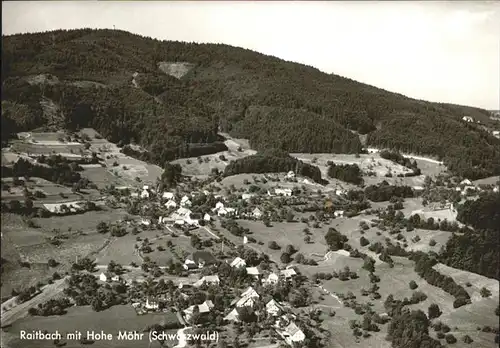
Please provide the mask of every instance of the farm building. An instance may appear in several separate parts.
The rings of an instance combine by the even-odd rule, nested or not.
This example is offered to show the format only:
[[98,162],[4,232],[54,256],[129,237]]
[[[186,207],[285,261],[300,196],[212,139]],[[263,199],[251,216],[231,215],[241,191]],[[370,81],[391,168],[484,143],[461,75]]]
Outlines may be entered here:
[[167,208],[175,208],[177,207],[177,203],[173,200],[170,200],[168,201],[163,205]]
[[266,305],[266,312],[271,315],[273,316],[277,316],[281,314],[283,311],[283,307],[278,302],[273,299],[271,299]]
[[334,214],[335,217],[343,217],[344,215],[344,211],[340,210],[339,211],[335,211]]
[[288,268],[280,271],[280,275],[282,276],[286,279],[290,279],[296,275],[297,275],[296,271],[292,268]]
[[261,273],[257,267],[247,267],[246,270],[247,274],[252,276],[257,279],[258,279]]
[[272,189],[268,190],[268,195],[271,196],[291,196],[292,194],[292,190],[287,188],[283,189],[279,188],[274,188],[276,189]]
[[256,291],[251,287],[249,287],[246,291],[242,293],[241,298],[237,301],[236,302],[236,307],[253,307],[253,304],[254,306],[256,300],[260,297]]
[[225,319],[223,320],[230,321],[234,321],[238,322],[239,320],[239,314],[236,308],[235,308],[223,318]]
[[188,196],[183,196],[180,202],[181,207],[189,207],[193,204],[192,203],[189,198]]
[[226,207],[218,210],[217,214],[219,215],[217,216],[234,216],[236,213],[236,209],[230,207]]
[[259,219],[261,218],[263,214],[261,210],[257,207],[252,211],[252,215],[255,219]]
[[248,200],[253,197],[255,196],[255,194],[249,193],[243,193],[242,195],[242,199],[244,200]]
[[473,118],[469,116],[463,116],[462,119],[463,121],[468,122],[474,122]]
[[185,261],[183,266],[186,270],[191,269],[203,268],[206,265],[211,265],[216,263],[216,259],[215,258],[210,252],[204,251],[197,251],[188,256],[188,257]]
[[203,218],[205,222],[206,221],[207,222],[211,221],[211,218],[209,214],[207,213],[205,213]]
[[209,300],[206,300],[206,301],[199,305],[193,305],[184,310],[183,313],[187,321],[190,321],[195,311],[195,307],[198,307],[199,314],[202,315],[210,312],[211,310],[214,306],[213,302]]
[[[141,192],[140,197],[144,199],[148,199],[150,196],[149,190],[147,189],[143,189]],[[147,187],[146,185],[145,187]]]
[[268,285],[273,285],[277,283],[279,279],[279,276],[275,273],[270,273],[267,278],[265,278],[262,282],[263,284]]
[[295,178],[295,173],[293,171],[289,171],[286,175],[286,178],[291,179],[291,178]]
[[285,340],[291,346],[296,343],[301,342],[305,340],[305,335],[301,329],[294,323],[292,321],[281,333],[281,335]]

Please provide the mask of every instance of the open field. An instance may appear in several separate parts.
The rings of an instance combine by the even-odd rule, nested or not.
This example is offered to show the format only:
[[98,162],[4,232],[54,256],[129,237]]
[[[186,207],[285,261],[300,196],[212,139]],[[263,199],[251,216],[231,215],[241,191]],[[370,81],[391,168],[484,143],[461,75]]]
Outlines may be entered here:
[[[29,332],[32,330],[46,330],[54,333],[57,329],[64,337],[66,333],[70,333],[81,330],[84,334],[88,331],[112,333],[115,339],[108,341],[96,341],[91,347],[108,348],[135,348],[139,346],[147,346],[151,348],[160,348],[161,346],[158,342],[154,342],[148,346],[149,342],[147,332],[144,336],[142,340],[120,341],[115,338],[119,331],[136,331],[141,332],[147,327],[154,324],[169,323],[177,322],[177,318],[175,314],[170,312],[154,314],[137,315],[132,306],[126,305],[121,305],[99,312],[94,312],[89,306],[68,308],[68,313],[61,317],[57,316],[43,317],[31,317],[18,321],[5,331],[13,335],[21,330],[25,330]],[[9,346],[13,348],[45,348],[53,347],[52,341],[22,341],[18,339],[13,339],[9,342]],[[64,347],[81,347],[82,345],[78,340],[62,340],[68,344]],[[168,333],[174,333],[178,330],[169,330]]]
[[[292,244],[296,249],[300,249],[298,252],[303,254],[307,258],[312,258],[316,259],[315,254],[323,255],[328,251],[324,237],[328,226],[316,229],[311,227],[309,228],[311,235],[311,243],[304,243],[305,233],[302,231],[308,226],[302,222],[286,223],[273,222],[271,227],[266,227],[262,221],[237,220],[239,225],[250,230],[251,234],[249,235],[257,240],[257,242],[262,241],[264,245],[252,244],[255,248],[257,248],[279,260],[281,254],[287,245]],[[275,240],[282,250],[273,250],[268,247],[268,242]]]
[[[100,158],[102,158],[107,168],[105,169],[121,179],[127,184],[133,186],[141,186],[144,184],[152,185],[162,173],[162,169],[158,166],[146,163],[142,161],[135,159],[120,152],[120,148],[114,144],[102,138],[100,139],[96,138],[97,133],[93,129],[85,128],[80,132],[87,135],[91,138],[90,145],[91,143],[90,151],[96,152]],[[86,171],[95,178],[106,175],[105,179],[100,178],[101,182],[111,181],[109,175],[99,172],[95,173],[87,167]],[[126,185],[122,182],[118,181],[119,185]],[[98,171],[100,168],[90,168]],[[136,178],[140,179],[139,183]]]
[[[46,280],[55,272],[64,273],[74,261],[76,257],[92,256],[104,246],[109,236],[96,233],[95,227],[99,221],[113,222],[125,216],[119,210],[109,211],[88,212],[84,214],[45,218],[36,218],[32,219],[40,228],[28,227],[26,219],[14,214],[2,214],[2,256],[9,262],[2,275],[2,298],[9,296],[12,289],[17,289],[36,284],[40,280]],[[57,236],[64,236],[68,239],[61,239],[62,244],[58,246],[51,244],[48,239]],[[61,263],[61,267],[49,268],[47,264],[50,257]],[[20,260],[30,262],[30,268],[22,267],[18,264]],[[83,234],[78,233],[79,229]]]
[[[225,143],[229,150],[207,155],[201,156],[202,162],[200,163],[197,157],[186,158],[173,161],[173,163],[177,163],[181,165],[183,174],[193,176],[205,176],[211,174],[212,168],[217,168],[219,171],[223,171],[230,161],[240,159],[256,153],[256,151],[249,149],[248,142],[244,139],[235,139],[224,133],[226,139]],[[220,159],[223,155],[224,160]],[[241,151],[238,150],[240,147]]]
[[[418,186],[422,185],[425,175],[434,176],[446,170],[445,167],[436,163],[418,159],[416,160],[418,167],[422,170],[422,175],[413,177],[396,177],[397,174],[402,174],[412,172],[409,169],[391,161],[381,158],[378,153],[366,154],[360,154],[359,157],[353,154],[317,154],[295,153],[292,156],[306,163],[312,164],[318,167],[321,171],[324,178],[329,179],[327,175],[328,167],[327,162],[331,161],[337,164],[357,164],[363,172],[372,171],[376,173],[375,177],[364,176],[365,184],[369,185],[378,183],[385,180],[391,184],[402,184],[410,186]],[[393,173],[393,177],[384,177],[389,172]],[[341,182],[344,187],[346,184]]]

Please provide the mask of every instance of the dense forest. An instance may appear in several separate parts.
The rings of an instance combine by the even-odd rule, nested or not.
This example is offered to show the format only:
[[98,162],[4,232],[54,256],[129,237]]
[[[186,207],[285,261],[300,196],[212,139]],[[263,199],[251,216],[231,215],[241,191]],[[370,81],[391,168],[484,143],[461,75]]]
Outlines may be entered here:
[[344,165],[332,163],[329,167],[327,173],[329,177],[333,178],[358,185],[363,184],[362,172],[357,164],[351,164],[353,165],[345,164]]
[[413,197],[413,191],[411,187],[407,186],[395,186],[391,185],[385,180],[377,185],[371,185],[365,188],[364,193],[366,198],[374,202],[378,202],[389,201],[392,197],[407,198]]
[[458,206],[457,211],[458,211],[457,220],[474,227],[474,228],[495,230],[500,234],[500,193],[491,193],[491,192],[482,196],[476,200],[468,200],[463,204]]
[[499,239],[498,231],[486,230],[477,231],[466,233],[462,235],[454,234],[448,241],[439,256],[440,261],[452,267],[483,275],[490,278],[494,278],[500,280],[500,277],[498,265],[500,264],[500,251],[498,247]]
[[321,173],[318,167],[305,163],[290,156],[285,152],[277,150],[265,150],[263,152],[233,161],[231,161],[224,171],[224,176],[229,176],[244,173],[273,173],[293,171],[300,175],[310,178],[316,182],[321,184],[325,184],[325,180],[322,178]]
[[440,261],[452,267],[458,268],[483,275],[490,278],[495,278],[500,280],[500,273],[498,267],[500,260],[500,251],[498,247],[500,232],[500,193],[488,193],[475,200],[469,200],[458,207],[458,220],[475,228],[475,231],[469,231],[463,234],[455,234],[450,238],[440,254]]
[[[326,74],[314,68],[243,49],[221,44],[203,44],[156,40],[121,31],[82,29],[7,36],[2,39],[2,135],[55,123],[68,128],[93,127],[110,141],[135,142],[148,150],[154,161],[162,166],[166,160],[190,155],[196,144],[203,144],[206,151],[217,150],[207,145],[221,140],[217,133],[221,131],[250,140],[251,146],[259,150],[275,148],[291,152],[337,152],[358,153],[362,149],[357,134],[368,134],[367,145],[440,157],[456,173],[473,179],[500,173],[500,141],[479,127],[460,121],[464,115],[472,116],[484,124],[490,122],[488,111],[469,107],[420,101],[332,74]],[[178,78],[165,74],[162,67],[168,62],[187,62],[189,66],[185,75]],[[51,100],[60,110],[55,116],[42,107],[40,100]]]

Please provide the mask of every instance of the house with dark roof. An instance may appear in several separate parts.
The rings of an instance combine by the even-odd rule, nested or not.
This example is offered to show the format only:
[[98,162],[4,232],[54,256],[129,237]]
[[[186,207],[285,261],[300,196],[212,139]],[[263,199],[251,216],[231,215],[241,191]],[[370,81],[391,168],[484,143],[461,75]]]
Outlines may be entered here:
[[196,251],[187,257],[185,261],[183,266],[185,270],[194,269],[199,269],[204,267],[205,266],[211,265],[215,264],[217,260],[216,259],[210,252],[206,251]]

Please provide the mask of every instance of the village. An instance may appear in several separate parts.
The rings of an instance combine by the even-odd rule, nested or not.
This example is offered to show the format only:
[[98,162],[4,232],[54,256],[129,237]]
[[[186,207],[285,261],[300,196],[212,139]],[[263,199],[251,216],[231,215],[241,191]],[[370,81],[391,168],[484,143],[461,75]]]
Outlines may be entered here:
[[[380,157],[380,150],[371,148],[361,155],[320,155],[296,154],[298,158],[327,172],[332,162],[359,166],[366,183],[358,186],[332,177],[324,186],[294,170],[276,173],[239,174],[225,177],[208,166],[204,175],[189,175],[190,161],[218,166],[227,157],[242,153],[236,149],[217,155],[175,161],[187,173],[174,185],[165,185],[165,177],[156,168],[122,154],[117,148],[94,135],[91,139],[73,143],[88,147],[79,158],[82,177],[72,189],[54,185],[30,175],[3,179],[2,207],[8,212],[25,214],[23,209],[30,209],[30,220],[25,220],[30,232],[49,231],[40,242],[46,245],[38,258],[26,258],[32,263],[43,262],[53,270],[47,285],[37,284],[25,291],[13,292],[14,296],[2,303],[3,326],[69,313],[90,319],[118,315],[126,318],[130,331],[140,324],[147,330],[156,325],[181,337],[173,346],[180,348],[201,343],[187,341],[187,334],[208,329],[220,332],[222,341],[236,347],[243,345],[253,348],[287,346],[329,347],[333,333],[339,340],[353,344],[376,344],[385,340],[377,325],[384,325],[390,318],[379,293],[377,282],[403,284],[418,276],[401,255],[420,250],[438,252],[452,235],[465,226],[457,222],[458,207],[490,193],[498,193],[498,180],[473,181],[449,174],[440,161],[415,157],[424,172],[416,176],[407,168]],[[17,156],[35,165],[70,161],[73,154],[62,152],[44,157],[19,151],[3,153],[10,158]],[[480,281],[496,296],[499,290],[487,280]],[[68,146],[68,142],[49,140],[52,148]],[[415,226],[401,233],[401,221]],[[395,255],[384,257],[384,243]],[[447,310],[446,301],[430,296]],[[104,173],[113,173],[106,181],[98,181]],[[21,196],[26,200],[19,205],[11,203]],[[17,234],[8,233],[9,237],[24,243]],[[106,319],[106,327],[122,328]],[[30,143],[42,148],[43,139]],[[396,216],[399,225],[395,227],[391,216]],[[366,300],[353,294],[360,291]],[[427,288],[428,295],[438,290]]]

